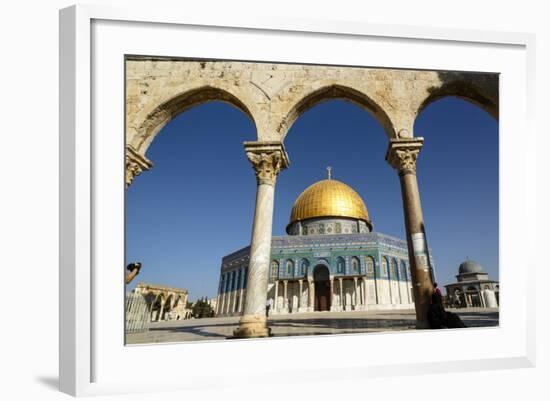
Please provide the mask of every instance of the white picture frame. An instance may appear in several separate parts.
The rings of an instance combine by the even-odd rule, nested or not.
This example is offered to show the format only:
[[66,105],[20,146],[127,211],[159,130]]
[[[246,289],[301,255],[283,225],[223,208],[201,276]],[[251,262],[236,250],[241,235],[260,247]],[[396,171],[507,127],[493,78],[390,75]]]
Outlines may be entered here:
[[[120,8],[78,5],[60,11],[60,387],[61,391],[75,396],[169,390],[197,390],[204,387],[235,387],[235,379],[244,373],[257,383],[268,383],[270,374],[285,374],[289,381],[325,381],[344,376],[356,378],[439,372],[450,372],[535,366],[534,309],[526,306],[535,299],[534,282],[525,278],[534,271],[535,253],[520,254],[506,245],[532,248],[527,239],[515,234],[516,230],[535,231],[535,212],[534,195],[535,149],[528,144],[536,142],[532,128],[534,93],[534,36],[529,34],[370,24],[365,22],[264,18],[251,14],[237,18],[219,18],[202,15],[186,15],[166,9],[144,8]],[[489,66],[484,71],[501,73],[501,225],[501,324],[499,328],[433,332],[425,331],[402,333],[337,336],[270,339],[131,347],[124,347],[121,313],[114,310],[107,318],[108,303],[122,303],[124,293],[110,275],[95,274],[93,266],[106,261],[120,267],[123,262],[118,254],[101,253],[97,244],[105,237],[120,242],[120,226],[110,234],[103,229],[108,221],[120,221],[120,210],[107,211],[105,199],[122,208],[123,159],[123,101],[111,108],[112,117],[102,117],[103,93],[107,90],[119,91],[114,102],[123,99],[123,59],[120,54],[151,54],[169,56],[186,56],[182,41],[160,40],[176,33],[200,40],[203,45],[200,50],[205,57],[251,60],[326,62],[331,55],[315,57],[282,56],[285,40],[323,42],[331,49],[331,40],[371,43],[374,50],[383,40],[386,50],[378,54],[385,59],[371,66],[413,68],[451,69],[472,71],[481,65]],[[361,345],[373,341],[383,346],[363,346],[353,361],[344,361],[336,366],[320,367],[312,353],[317,349],[339,349]],[[161,363],[181,370],[164,376],[131,377],[127,372],[138,363]],[[212,33],[228,35],[244,42],[238,49],[212,50]],[[404,338],[421,346],[455,344],[452,349],[432,354],[409,351],[400,341]],[[265,53],[241,57],[256,35],[270,45]],[[299,366],[285,364],[276,357],[299,350],[306,361]],[[395,355],[376,354],[376,348],[383,348],[389,335],[396,344]],[[440,60],[429,61],[429,50],[419,62],[422,46],[437,46]],[[94,136],[95,131],[105,127],[121,134],[117,137]],[[217,366],[201,372],[201,363],[211,362],[216,355],[221,357]],[[195,363],[193,372],[176,362],[184,356]],[[452,63],[453,53],[480,55]],[[105,175],[112,166],[121,167],[112,180],[105,180]],[[511,132],[522,132],[524,140],[514,142]],[[511,269],[519,261],[524,269],[518,272]],[[95,293],[98,287],[107,295],[99,299]],[[513,191],[513,184],[522,186],[525,191]],[[97,163],[99,157],[108,161],[104,167]],[[414,47],[414,54],[405,50]]]

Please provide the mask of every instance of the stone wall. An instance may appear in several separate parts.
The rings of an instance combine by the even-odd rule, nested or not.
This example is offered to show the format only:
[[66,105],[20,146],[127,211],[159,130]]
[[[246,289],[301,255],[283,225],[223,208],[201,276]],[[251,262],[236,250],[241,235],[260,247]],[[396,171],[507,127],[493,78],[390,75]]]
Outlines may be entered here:
[[305,111],[322,101],[336,98],[350,101],[368,110],[381,124],[389,138],[406,138],[414,136],[414,122],[418,114],[431,102],[443,96],[457,96],[474,102],[496,117],[498,113],[498,74],[492,74],[422,71],[328,66],[219,61],[198,61],[178,59],[142,57],[129,57],[126,61],[126,112],[127,184],[142,171],[151,167],[152,163],[146,156],[147,149],[163,126],[178,114],[196,105],[213,100],[225,101],[237,107],[253,121],[256,127],[258,141],[283,141],[294,121]]

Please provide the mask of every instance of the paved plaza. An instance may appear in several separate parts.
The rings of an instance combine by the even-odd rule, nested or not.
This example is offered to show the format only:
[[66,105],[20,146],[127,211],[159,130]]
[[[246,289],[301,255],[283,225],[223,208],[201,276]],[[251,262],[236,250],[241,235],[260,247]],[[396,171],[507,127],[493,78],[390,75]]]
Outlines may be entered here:
[[[414,330],[415,324],[415,315],[414,310],[395,310],[393,311],[337,312],[320,312],[282,315],[274,316],[268,320],[274,337],[305,335],[360,333],[407,330]],[[232,335],[233,331],[237,328],[240,317],[228,317],[181,320],[177,321],[151,322],[149,332],[127,335],[127,344],[138,344],[211,340],[223,340]],[[493,327],[499,324],[499,309],[475,308],[449,309],[459,314],[461,318],[468,327]]]

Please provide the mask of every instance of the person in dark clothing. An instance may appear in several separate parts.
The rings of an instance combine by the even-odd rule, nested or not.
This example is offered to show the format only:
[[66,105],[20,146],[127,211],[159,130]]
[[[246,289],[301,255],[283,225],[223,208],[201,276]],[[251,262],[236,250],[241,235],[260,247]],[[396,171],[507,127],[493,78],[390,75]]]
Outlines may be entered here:
[[437,283],[434,283],[434,286],[431,298],[431,303],[434,304],[439,304],[443,305],[443,298],[440,290]]
[[431,298],[431,303],[428,312],[428,321],[431,329],[456,328],[463,328],[467,327],[462,321],[458,315],[454,313],[445,311],[443,304],[443,297],[436,283],[434,283],[434,287]]
[[446,312],[442,304],[432,303],[428,310],[428,321],[431,329],[440,329],[447,328],[446,323]]

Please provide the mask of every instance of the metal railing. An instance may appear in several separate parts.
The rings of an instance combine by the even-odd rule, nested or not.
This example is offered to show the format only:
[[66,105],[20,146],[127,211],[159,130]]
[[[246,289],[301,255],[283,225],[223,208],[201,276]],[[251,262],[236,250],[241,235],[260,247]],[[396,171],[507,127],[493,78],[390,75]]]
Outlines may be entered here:
[[126,324],[125,329],[126,333],[134,333],[145,332],[149,330],[149,325],[151,313],[150,307],[144,297],[140,294],[132,292],[126,295]]

